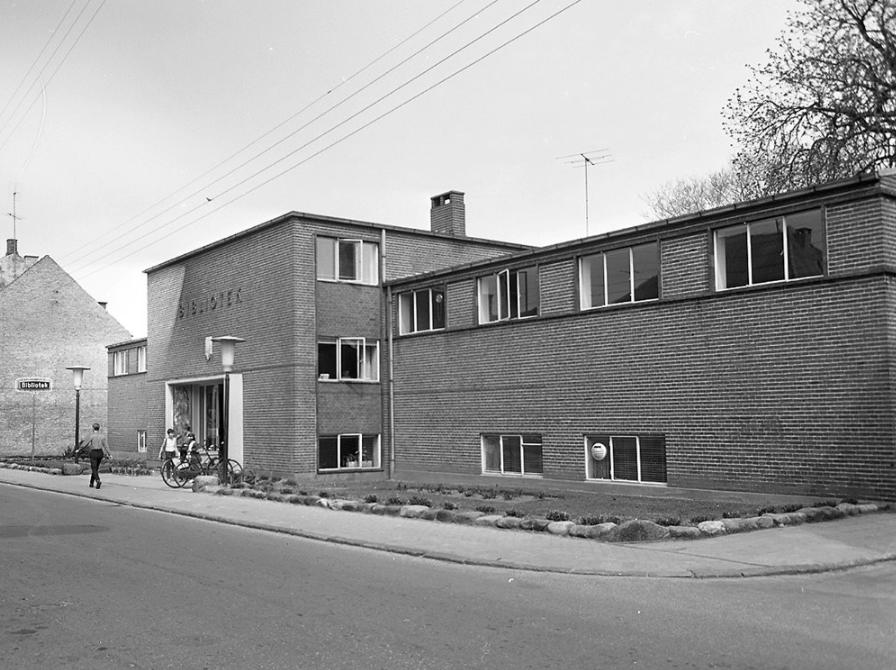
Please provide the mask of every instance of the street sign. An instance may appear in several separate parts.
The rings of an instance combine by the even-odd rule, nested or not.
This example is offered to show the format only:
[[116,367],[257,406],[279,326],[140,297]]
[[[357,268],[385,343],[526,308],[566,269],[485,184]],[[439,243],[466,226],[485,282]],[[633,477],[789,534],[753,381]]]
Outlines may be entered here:
[[51,380],[38,378],[28,378],[24,379],[16,379],[16,391],[45,391],[52,390],[52,385]]

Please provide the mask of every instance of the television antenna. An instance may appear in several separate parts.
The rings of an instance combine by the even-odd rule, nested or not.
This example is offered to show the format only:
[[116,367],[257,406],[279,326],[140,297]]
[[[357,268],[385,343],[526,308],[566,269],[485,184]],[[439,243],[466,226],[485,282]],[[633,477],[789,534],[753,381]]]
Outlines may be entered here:
[[12,239],[16,239],[16,225],[17,221],[22,220],[22,217],[18,216],[16,212],[16,201],[17,193],[15,190],[13,193],[13,205],[12,212],[5,213],[12,218],[13,222],[13,232]]
[[559,157],[557,159],[567,164],[584,168],[585,202],[585,226],[586,238],[589,234],[589,198],[588,167],[604,164],[613,161],[611,154],[604,148],[590,151],[577,153]]

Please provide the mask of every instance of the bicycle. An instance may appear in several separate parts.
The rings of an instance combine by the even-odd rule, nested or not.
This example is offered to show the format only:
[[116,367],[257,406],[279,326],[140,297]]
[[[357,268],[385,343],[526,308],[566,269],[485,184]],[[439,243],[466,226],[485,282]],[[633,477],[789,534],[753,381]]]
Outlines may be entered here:
[[194,448],[185,461],[166,460],[163,464],[161,470],[161,476],[166,485],[172,488],[181,488],[198,476],[216,474],[220,484],[232,484],[241,481],[243,474],[243,465],[234,459],[228,459],[221,461],[216,454],[212,454],[204,447],[199,446]]

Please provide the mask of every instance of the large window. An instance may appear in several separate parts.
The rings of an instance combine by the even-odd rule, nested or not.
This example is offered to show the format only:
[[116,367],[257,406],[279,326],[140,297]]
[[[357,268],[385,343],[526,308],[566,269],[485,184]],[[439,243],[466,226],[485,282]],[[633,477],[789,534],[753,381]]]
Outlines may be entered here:
[[537,316],[539,306],[539,284],[537,266],[518,270],[504,270],[495,274],[478,278],[479,323],[486,323],[503,320]]
[[665,440],[662,435],[603,435],[585,435],[586,478],[641,482],[666,483],[666,463]]
[[147,369],[146,364],[146,360],[147,346],[141,346],[137,348],[137,372],[146,372]]
[[335,381],[367,381],[374,382],[379,381],[379,345],[378,341],[354,337],[348,337],[318,342],[318,371],[319,379]]
[[373,285],[378,284],[378,244],[366,241],[323,237],[317,237],[316,248],[317,279],[322,280],[357,283]]
[[542,449],[542,440],[540,435],[532,434],[483,434],[481,438],[482,446],[482,469],[485,474],[495,473],[500,474],[531,475],[539,475],[543,472]]
[[657,299],[659,294],[658,271],[658,248],[656,242],[584,256],[579,261],[580,293],[580,303],[582,310],[609,305]]
[[127,360],[127,353],[126,349],[121,351],[115,351],[113,354],[113,376],[125,375],[128,373]]
[[318,441],[318,470],[339,470],[376,469],[381,468],[381,460],[380,439],[379,435],[346,434],[319,436]]
[[399,333],[404,334],[445,328],[445,321],[444,288],[429,288],[400,294],[399,299]]
[[823,275],[825,250],[822,215],[820,208],[790,215],[745,223],[720,229],[715,231],[715,251],[716,285],[717,290]]

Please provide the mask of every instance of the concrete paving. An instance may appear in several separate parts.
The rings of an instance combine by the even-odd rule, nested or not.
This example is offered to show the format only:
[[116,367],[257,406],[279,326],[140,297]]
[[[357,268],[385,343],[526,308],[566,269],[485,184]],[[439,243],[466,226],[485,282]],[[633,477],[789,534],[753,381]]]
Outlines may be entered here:
[[471,526],[344,511],[231,496],[223,496],[166,487],[158,476],[129,476],[104,473],[102,489],[88,488],[88,476],[66,476],[0,468],[0,484],[14,485],[187,516],[312,539],[451,562],[525,570],[603,576],[718,578],[821,572],[896,560],[896,513],[888,512],[865,514],[832,521],[777,528],[709,538],[638,543],[616,543],[531,532]]

